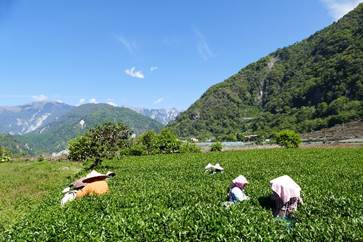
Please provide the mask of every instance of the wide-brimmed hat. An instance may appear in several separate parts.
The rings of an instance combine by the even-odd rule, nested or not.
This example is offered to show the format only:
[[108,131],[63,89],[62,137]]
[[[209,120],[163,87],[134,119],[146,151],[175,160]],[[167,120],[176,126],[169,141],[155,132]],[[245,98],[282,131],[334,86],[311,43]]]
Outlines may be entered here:
[[82,188],[86,186],[87,184],[84,182],[82,181],[86,178],[84,177],[81,178],[73,182],[71,185],[72,188],[77,190]]
[[112,177],[116,175],[115,172],[108,171],[106,174],[107,177]]
[[224,171],[224,168],[222,167],[221,166],[219,163],[216,163],[216,165],[214,167],[215,170],[218,171]]
[[94,170],[93,170],[81,181],[84,183],[90,183],[96,181],[103,180],[107,178],[108,178],[108,176],[104,174],[102,174]]
[[210,163],[209,162],[205,168],[205,170],[214,170],[214,166]]
[[232,182],[234,185],[242,188],[247,184],[249,183],[246,178],[247,177],[242,176],[244,175],[239,175],[239,176],[235,178]]

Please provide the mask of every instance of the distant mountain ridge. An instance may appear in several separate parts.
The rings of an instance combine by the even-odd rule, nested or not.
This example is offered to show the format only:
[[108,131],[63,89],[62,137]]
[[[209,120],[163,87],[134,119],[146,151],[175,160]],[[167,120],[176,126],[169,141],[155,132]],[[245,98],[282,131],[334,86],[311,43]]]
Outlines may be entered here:
[[14,135],[20,135],[29,133],[50,123],[56,120],[63,115],[71,110],[73,106],[58,102],[34,102],[34,103],[18,106],[4,107],[0,107],[0,133],[8,133]]
[[201,139],[220,138],[235,139],[238,133],[271,133],[275,130],[288,129],[293,129],[303,133],[358,119],[363,116],[363,2],[358,7],[336,22],[302,41],[285,48],[280,49],[243,68],[237,73],[226,80],[211,87],[193,104],[173,122],[168,125],[182,137],[197,137]]
[[73,138],[89,129],[106,122],[120,122],[124,123],[137,134],[139,134],[147,130],[153,130],[158,131],[164,126],[156,121],[127,108],[120,107],[116,107],[106,104],[86,104],[73,108],[72,110],[61,117],[57,120],[37,130],[20,137],[24,143],[29,143],[33,145],[29,146],[37,153],[41,152],[46,153],[58,152],[66,148],[68,140]]
[[[34,104],[17,107],[11,107],[1,108],[0,119],[8,122],[12,120],[16,120],[16,114],[20,114],[22,110],[26,111],[27,116],[22,114],[22,116],[28,125],[36,116],[39,121],[27,132],[18,132],[22,135],[4,135],[0,136],[0,144],[13,150],[16,150],[17,146],[19,151],[28,151],[33,154],[58,152],[66,148],[69,140],[91,128],[106,122],[120,122],[124,123],[137,134],[150,130],[158,131],[164,126],[155,120],[140,114],[128,108],[122,107],[117,107],[106,104],[86,104],[76,107],[71,106],[58,103],[32,103]],[[12,119],[2,119],[1,113],[6,117],[10,116]],[[56,106],[62,109],[56,111]],[[1,123],[1,127],[5,130],[3,123]],[[29,118],[29,120],[25,120],[25,116]],[[29,126],[24,126],[22,130]],[[53,118],[48,120],[51,116]]]
[[[77,107],[60,102],[33,102],[33,103],[17,106],[0,106],[0,133],[15,135],[21,135],[30,133],[36,130],[41,130],[50,123],[58,119],[63,115],[69,112],[73,108]],[[128,108],[138,113],[155,120],[164,125],[165,125],[174,120],[181,113],[175,108],[153,109],[122,106]]]
[[131,109],[143,115],[151,118],[165,125],[172,121],[174,121],[179,114],[181,112],[176,109],[177,108],[161,109],[150,109],[144,108],[128,107]]

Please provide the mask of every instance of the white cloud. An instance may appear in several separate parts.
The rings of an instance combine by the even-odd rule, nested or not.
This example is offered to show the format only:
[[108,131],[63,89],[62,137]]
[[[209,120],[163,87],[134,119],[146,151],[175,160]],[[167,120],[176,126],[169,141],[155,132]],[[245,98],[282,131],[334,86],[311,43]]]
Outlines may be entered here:
[[81,105],[85,103],[86,101],[86,99],[85,98],[81,98],[79,101],[79,105]]
[[130,68],[132,69],[126,69],[125,72],[128,76],[135,78],[137,78],[144,79],[144,75],[142,71],[137,71],[135,67]]
[[107,100],[107,104],[112,105],[110,106],[118,107],[118,106],[114,101],[112,98],[108,98]]
[[40,102],[48,100],[48,97],[46,95],[42,94],[41,95],[37,95],[33,96],[32,97],[34,101]]
[[340,19],[342,17],[350,11],[357,7],[359,3],[363,2],[363,0],[321,0],[325,5],[328,9],[331,16],[336,20]]
[[159,98],[152,103],[156,104],[159,104],[164,101],[164,97],[161,97]]
[[195,28],[194,31],[195,34],[197,38],[197,49],[199,54],[201,58],[205,61],[209,60],[211,58],[215,57],[215,55],[211,49],[210,48],[207,42],[205,37],[199,30]]
[[137,48],[137,46],[135,42],[132,42],[125,38],[126,37],[120,36],[118,36],[116,37],[119,42],[124,46],[131,55],[134,55],[135,51]]
[[112,106],[117,107],[119,106],[115,103],[111,101],[110,101],[106,103],[110,105]]
[[90,103],[97,104],[97,102],[96,98],[91,98],[91,100],[90,98],[88,102]]
[[157,66],[151,66],[150,68],[150,72],[153,72],[159,69]]

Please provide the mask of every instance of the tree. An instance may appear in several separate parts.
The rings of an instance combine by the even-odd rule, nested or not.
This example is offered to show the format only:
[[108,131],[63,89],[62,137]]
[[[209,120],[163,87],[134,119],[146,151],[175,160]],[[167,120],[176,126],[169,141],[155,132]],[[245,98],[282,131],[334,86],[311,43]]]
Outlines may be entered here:
[[158,142],[159,142],[159,138],[157,134],[153,131],[147,131],[141,135],[136,141],[136,144],[140,144],[140,145],[144,146],[146,154],[150,155],[159,153]]
[[118,152],[122,149],[127,149],[130,145],[129,139],[131,135],[131,131],[128,127],[121,123],[112,123],[108,122],[95,128],[88,130],[84,135],[77,137],[69,142],[69,150],[70,152],[69,157],[71,160],[82,161],[93,158],[101,159],[106,158],[111,158],[115,157]]
[[292,130],[283,130],[279,132],[276,135],[275,139],[277,144],[286,148],[297,148],[301,142],[301,139],[299,134]]
[[178,140],[176,135],[175,134],[171,129],[167,128],[165,129],[163,129],[160,133],[158,141],[158,146],[160,153],[164,153],[162,154],[169,153],[178,153],[180,148],[181,142]]

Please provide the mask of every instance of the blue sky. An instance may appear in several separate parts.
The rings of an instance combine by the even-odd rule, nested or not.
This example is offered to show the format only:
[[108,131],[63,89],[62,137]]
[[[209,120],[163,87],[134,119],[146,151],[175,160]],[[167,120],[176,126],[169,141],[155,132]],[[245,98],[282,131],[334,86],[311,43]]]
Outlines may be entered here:
[[107,102],[119,105],[154,108],[175,107],[179,109],[186,109],[206,91],[208,87],[227,78],[248,64],[255,61],[281,47],[287,46],[308,36],[328,25],[356,6],[361,0],[273,0],[207,0],[154,0],[95,1],[83,0],[0,0],[0,105],[17,105],[39,100],[59,100],[74,105],[89,102]]

